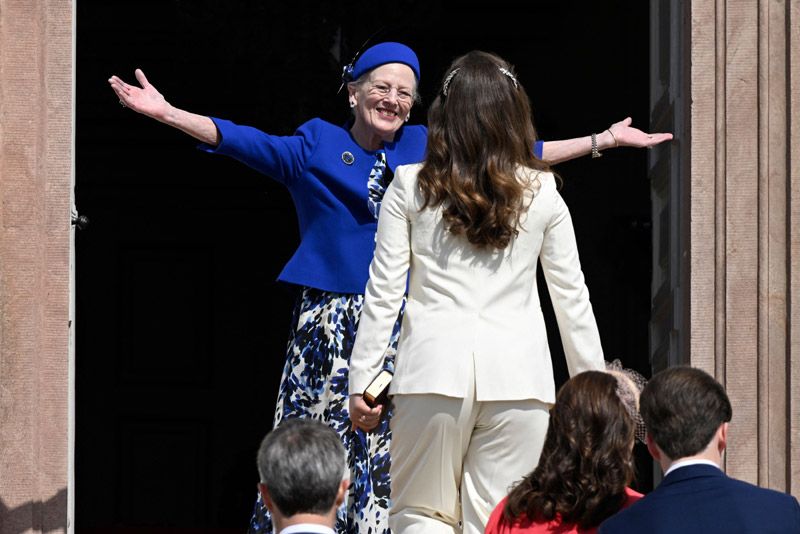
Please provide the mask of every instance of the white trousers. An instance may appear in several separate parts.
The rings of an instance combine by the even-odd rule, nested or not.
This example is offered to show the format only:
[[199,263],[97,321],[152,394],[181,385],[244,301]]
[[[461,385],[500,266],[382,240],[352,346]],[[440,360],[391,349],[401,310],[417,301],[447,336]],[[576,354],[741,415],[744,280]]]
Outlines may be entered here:
[[389,524],[393,534],[482,534],[492,510],[507,494],[510,487],[535,468],[540,455],[549,419],[548,405],[535,399],[508,401],[476,401],[473,375],[470,390],[464,399],[432,394],[394,395],[393,400],[395,406],[391,424],[392,431],[391,454],[391,508],[389,514]]

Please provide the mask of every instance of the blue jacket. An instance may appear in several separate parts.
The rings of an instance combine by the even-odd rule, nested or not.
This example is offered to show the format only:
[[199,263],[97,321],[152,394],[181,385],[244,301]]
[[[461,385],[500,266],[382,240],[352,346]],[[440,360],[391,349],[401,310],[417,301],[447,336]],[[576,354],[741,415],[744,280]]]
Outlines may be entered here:
[[[286,185],[293,199],[297,213],[301,243],[279,276],[281,281],[338,293],[363,294],[368,279],[370,263],[374,254],[377,220],[368,207],[368,178],[376,160],[376,152],[364,150],[354,140],[347,129],[317,118],[306,122],[291,136],[270,135],[251,127],[237,125],[230,121],[212,118],[222,136],[218,146],[200,145],[201,150],[230,156]],[[396,133],[394,141],[384,146],[388,167],[393,171],[397,166],[423,161],[428,130],[422,125],[405,125]],[[541,156],[541,142],[535,148],[537,156]]]
[[728,477],[718,468],[708,465],[690,465],[671,472],[655,490],[628,508],[607,519],[600,527],[599,534],[633,533],[662,534],[672,533],[691,534],[735,533],[782,534],[800,533],[800,506],[795,498],[790,495],[759,487]]

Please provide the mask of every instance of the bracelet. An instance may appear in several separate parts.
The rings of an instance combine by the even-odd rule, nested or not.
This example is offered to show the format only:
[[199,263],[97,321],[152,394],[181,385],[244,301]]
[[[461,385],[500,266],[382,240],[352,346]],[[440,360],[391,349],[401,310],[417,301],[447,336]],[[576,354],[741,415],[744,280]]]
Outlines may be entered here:
[[617,139],[613,133],[610,128],[607,129],[614,140],[614,146],[617,147],[619,146]]
[[598,158],[602,156],[602,154],[598,151],[596,135],[597,134],[593,133],[591,135],[591,158]]

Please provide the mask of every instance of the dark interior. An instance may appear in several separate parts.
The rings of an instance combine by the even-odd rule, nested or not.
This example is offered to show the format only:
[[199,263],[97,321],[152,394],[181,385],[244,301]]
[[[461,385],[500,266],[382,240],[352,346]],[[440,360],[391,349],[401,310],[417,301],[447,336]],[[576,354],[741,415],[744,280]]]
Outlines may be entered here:
[[[363,1],[295,2],[152,0],[124,3],[86,0],[77,2],[77,207],[91,222],[77,234],[77,351],[76,526],[80,532],[242,532],[247,526],[256,492],[255,450],[270,427],[283,358],[294,291],[274,281],[298,242],[294,207],[282,186],[232,160],[199,152],[189,137],[121,107],[106,81],[114,73],[131,83],[138,66],[170,102],[185,109],[253,125],[271,133],[288,134],[313,116],[344,123],[348,116],[345,94],[337,94],[341,67],[372,33],[387,26],[375,41],[401,40],[420,55],[422,106],[412,111],[412,122],[425,122],[425,104],[432,101],[449,61],[472,48],[495,52],[514,64],[533,104],[536,125],[542,139],[568,138],[598,132],[629,114],[641,128],[648,128],[649,3],[638,1],[583,2],[569,1],[450,3],[429,0],[382,3]],[[619,149],[593,161],[587,157],[556,167],[564,182],[562,193],[572,212],[584,270],[608,360],[615,358],[649,376],[648,347],[651,257],[649,185],[645,150]],[[556,324],[549,311],[549,335],[559,383],[567,377]],[[637,444],[640,490],[651,488],[651,468],[643,447]]]

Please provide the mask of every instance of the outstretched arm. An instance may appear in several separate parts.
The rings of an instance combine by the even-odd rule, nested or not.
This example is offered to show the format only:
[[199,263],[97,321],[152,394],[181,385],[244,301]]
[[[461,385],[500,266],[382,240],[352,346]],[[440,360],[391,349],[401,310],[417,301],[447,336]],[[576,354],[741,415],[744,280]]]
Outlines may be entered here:
[[[596,134],[597,145],[599,151],[620,146],[641,147],[648,148],[673,138],[672,133],[657,133],[649,134],[631,126],[632,119],[628,117],[623,120],[615,123],[601,133]],[[563,140],[543,142],[542,159],[550,164],[555,164],[589,154],[591,153],[591,136]]]
[[604,357],[598,328],[580,263],[577,244],[571,217],[567,206],[553,184],[543,184],[540,194],[544,206],[550,206],[551,216],[543,238],[539,257],[557,321],[570,376],[589,370],[605,370]]
[[209,145],[216,146],[219,142],[219,134],[213,121],[208,117],[188,112],[177,108],[169,104],[166,100],[147,79],[141,69],[136,69],[135,76],[141,87],[128,84],[115,75],[108,80],[111,87],[119,98],[121,104],[137,112],[180,130],[197,139]]

